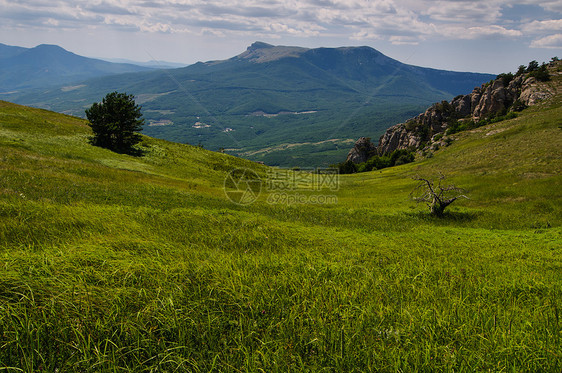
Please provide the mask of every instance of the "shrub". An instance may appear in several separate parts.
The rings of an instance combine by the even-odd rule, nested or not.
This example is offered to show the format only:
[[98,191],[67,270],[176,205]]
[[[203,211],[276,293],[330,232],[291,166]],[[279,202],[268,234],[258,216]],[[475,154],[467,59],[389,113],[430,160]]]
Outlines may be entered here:
[[519,112],[527,108],[527,105],[519,99],[517,99],[512,105],[510,109],[513,112]]
[[499,74],[496,79],[500,79],[504,85],[504,86],[508,86],[511,81],[513,80],[514,76],[512,73],[501,73],[503,74]]
[[367,162],[356,164],[350,161],[343,162],[335,166],[338,168],[340,174],[346,174],[364,172],[386,168],[413,162],[415,159],[415,155],[413,151],[403,149],[399,149],[381,156],[377,155],[372,156]]
[[543,63],[541,66],[534,70],[529,73],[529,76],[533,77],[539,81],[546,81],[550,80],[550,76],[548,72],[547,65]]
[[404,154],[402,155],[396,160],[394,165],[396,166],[413,162],[415,157],[413,153],[407,153],[409,154]]
[[335,168],[337,168],[340,174],[349,174],[356,173],[357,171],[357,167],[355,163],[354,163],[350,160],[337,164]]
[[526,71],[528,73],[535,71],[539,69],[539,63],[535,60],[534,60],[529,63],[527,68]]
[[398,149],[400,150],[396,150],[390,154],[389,161],[389,167],[402,164],[409,163],[414,161],[415,157],[414,153],[408,150],[404,149]]

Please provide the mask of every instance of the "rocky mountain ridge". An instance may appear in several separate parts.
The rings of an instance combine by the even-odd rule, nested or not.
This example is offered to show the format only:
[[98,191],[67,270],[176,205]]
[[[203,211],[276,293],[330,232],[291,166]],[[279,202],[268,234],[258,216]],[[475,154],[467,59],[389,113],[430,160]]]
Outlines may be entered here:
[[[423,113],[402,123],[397,124],[391,127],[380,137],[377,147],[366,137],[360,137],[348,154],[347,160],[356,163],[363,163],[374,155],[388,154],[396,150],[403,149],[420,150],[442,138],[447,129],[459,123],[470,121],[477,122],[481,120],[507,114],[511,111],[518,111],[553,96],[556,92],[554,88],[540,81],[531,74],[501,74],[494,80],[474,89],[470,94],[457,96],[450,102],[444,101],[434,104]],[[551,61],[548,67],[549,74],[562,74],[562,61]]]

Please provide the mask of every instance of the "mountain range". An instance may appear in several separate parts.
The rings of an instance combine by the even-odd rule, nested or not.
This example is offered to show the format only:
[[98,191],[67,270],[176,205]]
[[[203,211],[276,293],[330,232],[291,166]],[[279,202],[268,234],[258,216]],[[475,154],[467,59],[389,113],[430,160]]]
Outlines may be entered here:
[[[67,82],[55,88],[22,90],[16,93],[7,94],[3,97],[10,101],[84,117],[84,110],[111,91],[120,91],[135,95],[146,119],[145,134],[173,141],[199,144],[211,150],[223,149],[229,153],[278,166],[326,166],[343,158],[355,139],[365,133],[380,135],[389,127],[418,113],[435,101],[446,100],[469,91],[496,76],[487,74],[445,71],[407,65],[386,56],[371,47],[309,48],[278,46],[256,42],[244,52],[227,60],[201,62],[182,68],[93,77],[89,79],[74,80],[66,73]],[[7,50],[19,57],[26,52]]]
[[55,45],[42,44],[32,48],[25,48],[0,44],[0,93],[4,93],[24,89],[34,89],[55,86],[109,75],[153,70],[152,68],[140,66],[128,63],[114,63],[77,55]]

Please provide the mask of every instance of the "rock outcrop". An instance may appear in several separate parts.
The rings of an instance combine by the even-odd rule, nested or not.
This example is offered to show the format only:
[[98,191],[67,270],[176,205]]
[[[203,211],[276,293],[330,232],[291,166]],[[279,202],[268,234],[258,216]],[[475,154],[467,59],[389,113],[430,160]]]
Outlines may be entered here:
[[356,142],[353,147],[348,154],[347,161],[350,161],[354,163],[363,163],[367,161],[371,157],[377,153],[377,149],[375,145],[371,142],[370,138],[360,137]]
[[[378,145],[375,150],[371,150],[364,137],[360,138],[350,152],[347,159],[355,163],[361,163],[368,160],[368,154],[386,154],[399,149],[412,149],[419,150],[423,144],[431,142],[436,135],[443,134],[451,124],[461,121],[472,121],[477,122],[483,119],[505,114],[511,110],[519,110],[523,107],[534,105],[543,100],[552,97],[555,93],[552,88],[538,81],[533,77],[524,74],[513,77],[500,76],[495,80],[475,88],[470,94],[457,96],[450,102],[444,101],[433,105],[423,113],[403,123],[397,124],[391,127],[380,137]],[[558,61],[548,66],[551,71],[560,69],[562,63]]]

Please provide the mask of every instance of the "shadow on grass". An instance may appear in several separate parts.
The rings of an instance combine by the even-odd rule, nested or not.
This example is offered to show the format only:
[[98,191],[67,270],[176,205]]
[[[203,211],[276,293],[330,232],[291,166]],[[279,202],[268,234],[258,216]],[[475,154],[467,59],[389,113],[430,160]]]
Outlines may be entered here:
[[140,147],[132,147],[134,148],[127,149],[124,151],[123,152],[117,151],[118,153],[125,154],[137,157],[141,157],[145,155],[147,152],[147,150]]
[[147,150],[142,147],[142,143],[137,144],[131,147],[115,148],[108,146],[101,145],[95,142],[94,137],[89,137],[88,141],[90,145],[106,149],[111,151],[115,153],[128,155],[136,157],[141,157],[147,154]]

